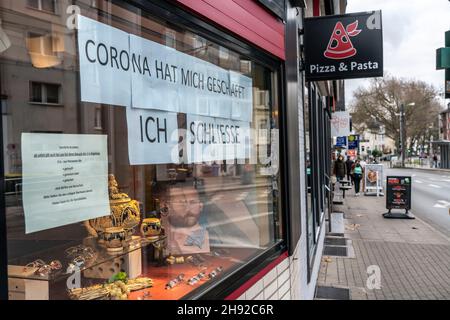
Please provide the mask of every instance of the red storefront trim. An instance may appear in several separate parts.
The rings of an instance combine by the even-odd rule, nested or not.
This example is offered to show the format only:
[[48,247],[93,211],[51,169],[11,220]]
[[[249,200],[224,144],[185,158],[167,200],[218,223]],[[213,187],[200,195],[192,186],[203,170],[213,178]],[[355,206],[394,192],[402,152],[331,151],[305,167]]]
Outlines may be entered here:
[[196,13],[206,18],[211,22],[219,25],[224,28],[281,59],[285,60],[285,33],[284,24],[253,0],[175,0],[179,3]]
[[224,299],[227,300],[235,300],[238,298],[251,287],[257,282],[260,280],[273,269],[284,260],[288,258],[288,252],[286,251],[268,265],[249,280],[243,285],[228,296]]
[[313,16],[318,17],[316,16],[320,16],[320,0],[313,0]]

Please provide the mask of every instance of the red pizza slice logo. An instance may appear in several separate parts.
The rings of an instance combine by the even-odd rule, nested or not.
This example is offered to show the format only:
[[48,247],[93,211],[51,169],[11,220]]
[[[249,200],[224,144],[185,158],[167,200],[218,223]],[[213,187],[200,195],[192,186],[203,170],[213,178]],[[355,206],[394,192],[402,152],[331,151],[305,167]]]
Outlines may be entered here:
[[342,23],[338,21],[335,26],[327,47],[324,53],[324,56],[331,59],[345,59],[354,56],[357,52],[352,43],[349,37],[353,37],[359,34],[362,31],[357,29],[358,25],[358,19],[356,21],[350,24],[345,28]]

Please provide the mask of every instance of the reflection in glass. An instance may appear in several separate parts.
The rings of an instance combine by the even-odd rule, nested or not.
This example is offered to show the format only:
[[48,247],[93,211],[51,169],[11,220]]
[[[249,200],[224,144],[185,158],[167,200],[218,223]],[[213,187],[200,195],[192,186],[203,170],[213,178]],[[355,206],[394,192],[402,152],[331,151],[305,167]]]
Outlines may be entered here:
[[[6,183],[5,192],[8,246],[9,278],[14,279],[40,278],[31,270],[23,271],[23,267],[38,259],[48,262],[58,260],[62,265],[62,270],[56,278],[62,281],[49,281],[49,292],[40,291],[43,297],[54,299],[69,299],[64,280],[71,275],[64,272],[81,268],[80,283],[83,287],[104,283],[122,271],[130,278],[150,277],[154,286],[147,291],[137,290],[127,296],[132,299],[179,299],[196,289],[205,287],[221,279],[282,239],[279,195],[278,132],[278,76],[276,72],[251,59],[200,36],[165,21],[160,21],[130,6],[120,7],[116,2],[100,1],[96,9],[83,5],[83,1],[71,1],[82,8],[81,14],[143,38],[165,45],[219,67],[250,77],[253,84],[253,115],[250,126],[254,131],[248,139],[256,160],[173,164],[129,165],[126,111],[124,107],[80,101],[80,77],[76,38],[76,30],[67,30],[65,17],[47,14],[57,10],[55,1],[36,0],[27,2],[28,8],[19,2],[2,2],[0,13],[2,25],[1,39],[15,39],[1,54],[2,103],[13,107],[3,117],[4,162]],[[111,236],[89,233],[85,221],[39,232],[25,234],[22,192],[22,162],[21,135],[25,132],[39,132],[88,135],[97,134],[107,135],[108,153],[108,172],[116,176],[117,192],[137,201],[142,221],[146,221],[147,231],[141,233],[139,224],[130,235],[125,229],[118,231],[121,240],[107,244]],[[148,228],[153,218],[161,220],[158,240]],[[186,114],[180,112],[177,116],[179,130],[187,130]],[[185,281],[194,277],[204,271],[206,278],[190,285]],[[75,256],[67,255],[66,249],[81,246],[83,252]],[[172,279],[186,279],[172,288],[166,286]],[[178,152],[183,160],[183,149],[180,145]],[[84,251],[92,253],[87,260]],[[181,134],[179,142],[186,141]],[[14,298],[24,297],[17,293]],[[28,19],[17,19],[25,15]]]

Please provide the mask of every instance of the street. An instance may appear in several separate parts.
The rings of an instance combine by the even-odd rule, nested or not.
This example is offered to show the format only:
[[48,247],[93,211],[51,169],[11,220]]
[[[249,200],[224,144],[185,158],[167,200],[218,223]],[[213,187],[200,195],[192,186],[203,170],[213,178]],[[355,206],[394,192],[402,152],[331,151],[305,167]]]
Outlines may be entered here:
[[448,237],[450,233],[450,173],[437,171],[427,171],[415,169],[392,169],[386,168],[385,175],[391,175],[412,176],[412,208],[411,212],[416,216],[428,223],[443,233]]

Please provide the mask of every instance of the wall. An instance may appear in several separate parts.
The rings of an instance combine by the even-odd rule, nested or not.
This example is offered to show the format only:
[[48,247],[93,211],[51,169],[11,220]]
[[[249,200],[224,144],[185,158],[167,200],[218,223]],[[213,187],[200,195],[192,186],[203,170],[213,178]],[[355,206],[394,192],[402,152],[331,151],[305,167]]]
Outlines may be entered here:
[[289,300],[292,298],[291,293],[291,277],[290,258],[285,255],[280,259],[281,261],[260,273],[257,277],[257,281],[253,284],[242,294],[235,300]]
[[[299,134],[289,134],[289,138],[296,140],[299,157],[297,162],[298,180],[298,191],[295,195],[300,204],[293,214],[298,214],[300,223],[292,227],[300,228],[300,238],[294,248],[292,255],[262,275],[260,279],[245,291],[239,298],[248,300],[257,299],[279,299],[308,300],[313,299],[315,291],[322,255],[325,232],[325,224],[323,220],[320,230],[316,252],[312,266],[310,281],[308,283],[308,267],[307,244],[306,217],[307,214],[305,205],[306,201],[306,176],[304,134],[304,102],[301,88],[304,88],[303,75],[297,71],[299,70],[298,65],[286,70],[287,76],[287,84],[286,93],[288,108],[296,108],[296,129]],[[287,13],[287,22],[286,33],[287,41],[291,41],[290,35],[291,31],[290,24],[296,15],[296,9],[289,9]],[[298,52],[294,53],[290,52],[286,57],[286,66],[290,66],[293,58],[298,64]],[[301,14],[296,19],[297,27],[301,27]],[[296,70],[297,74],[291,74],[292,70]],[[286,277],[289,277],[289,286],[286,281]],[[295,93],[296,97],[292,97],[291,93]],[[296,32],[296,27],[292,32]],[[300,46],[296,45],[294,47],[298,48]],[[296,81],[291,81],[294,77]],[[289,288],[289,293],[285,292]]]
[[226,1],[208,0],[175,0],[192,11],[202,16],[211,22],[219,25],[255,45],[281,59],[285,60],[284,24],[280,21],[271,13],[256,2],[252,0],[230,0]]

